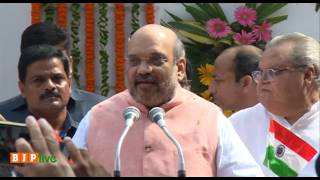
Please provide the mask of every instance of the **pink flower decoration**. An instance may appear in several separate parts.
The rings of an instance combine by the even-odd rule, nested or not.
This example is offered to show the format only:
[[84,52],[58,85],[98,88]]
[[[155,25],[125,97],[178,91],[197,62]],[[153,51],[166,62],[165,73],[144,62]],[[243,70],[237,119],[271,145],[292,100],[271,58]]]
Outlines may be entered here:
[[253,9],[249,8],[245,6],[241,6],[237,8],[234,14],[235,18],[241,25],[246,26],[250,26],[254,24],[256,19],[256,11]]
[[245,45],[249,45],[255,42],[254,35],[253,33],[248,33],[243,30],[242,30],[240,35],[240,33],[236,33],[233,37],[235,41],[239,42],[241,44]]
[[226,22],[219,19],[220,18],[217,18],[213,19],[209,19],[211,20],[207,21],[206,26],[209,36],[215,38],[222,38],[227,36],[231,31],[231,29]]
[[261,40],[266,42],[272,39],[272,34],[271,25],[272,27],[271,23],[263,22],[261,26],[255,25],[253,27],[253,33],[255,37],[258,41],[262,41]]

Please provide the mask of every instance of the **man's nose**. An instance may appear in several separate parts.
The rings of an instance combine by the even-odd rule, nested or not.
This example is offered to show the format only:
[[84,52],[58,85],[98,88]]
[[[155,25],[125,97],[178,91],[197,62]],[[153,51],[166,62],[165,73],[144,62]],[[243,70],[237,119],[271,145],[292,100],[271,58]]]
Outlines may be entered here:
[[50,79],[49,78],[46,82],[45,87],[45,89],[50,91],[55,89],[56,87],[54,82]]
[[138,71],[137,69],[138,74],[150,74],[152,71],[152,66],[149,64],[145,62],[144,62],[140,63],[140,65],[138,67]]
[[261,74],[259,82],[261,84],[262,83],[263,84],[268,83],[273,80],[272,79],[271,75],[270,75],[266,72],[265,72],[261,73]]

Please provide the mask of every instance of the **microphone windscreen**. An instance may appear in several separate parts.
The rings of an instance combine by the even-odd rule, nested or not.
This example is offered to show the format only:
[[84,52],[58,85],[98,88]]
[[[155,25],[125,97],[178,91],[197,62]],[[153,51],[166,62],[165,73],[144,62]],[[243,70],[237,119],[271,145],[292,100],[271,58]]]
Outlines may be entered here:
[[149,117],[152,121],[157,123],[157,121],[158,121],[162,118],[160,117],[164,117],[165,113],[165,112],[162,108],[158,107],[156,107],[152,108],[149,112]]
[[133,106],[129,106],[131,107],[128,107],[124,110],[123,115],[125,119],[125,120],[129,118],[130,116],[134,116],[135,117],[134,120],[138,120],[140,118],[140,114],[141,114],[139,109]]

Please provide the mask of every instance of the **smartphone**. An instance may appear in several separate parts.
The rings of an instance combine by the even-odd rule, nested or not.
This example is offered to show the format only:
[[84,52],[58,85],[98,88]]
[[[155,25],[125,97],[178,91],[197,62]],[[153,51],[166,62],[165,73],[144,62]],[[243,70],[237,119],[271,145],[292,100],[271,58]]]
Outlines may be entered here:
[[28,129],[26,125],[27,124],[7,121],[0,121],[0,163],[7,163],[9,162],[10,152],[15,152],[15,149],[14,144],[17,139],[21,137],[27,139],[25,140],[30,141],[30,137]]
[[11,176],[12,174],[12,165],[9,163],[10,159],[10,153],[12,152],[16,152],[15,146],[14,145],[16,140],[21,137],[27,139],[25,140],[30,141],[30,137],[28,129],[25,123],[19,123],[8,121],[0,121],[0,176]]

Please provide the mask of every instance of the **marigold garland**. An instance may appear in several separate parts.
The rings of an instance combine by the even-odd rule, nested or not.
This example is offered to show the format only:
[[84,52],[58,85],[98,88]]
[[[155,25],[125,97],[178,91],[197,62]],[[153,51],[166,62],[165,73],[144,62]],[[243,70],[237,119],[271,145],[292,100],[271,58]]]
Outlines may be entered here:
[[78,66],[82,57],[81,56],[80,48],[79,45],[80,39],[79,35],[80,19],[80,9],[81,5],[78,3],[73,3],[70,5],[71,15],[71,24],[70,28],[71,36],[71,46],[72,44],[71,54],[73,61],[73,77],[78,88],[80,88],[80,76],[78,70]]
[[32,6],[31,13],[31,18],[32,16],[31,23],[33,24],[37,23],[41,21],[41,3],[32,3],[31,6]]
[[99,43],[100,43],[99,50],[100,57],[99,59],[101,66],[101,79],[100,94],[104,96],[107,96],[109,91],[108,78],[108,59],[109,57],[107,52],[108,34],[108,20],[107,16],[108,12],[108,4],[106,3],[98,3],[99,11],[99,17],[98,21],[99,35],[100,36]]
[[145,7],[146,21],[147,24],[154,24],[155,17],[154,14],[154,7],[153,3],[146,3]]
[[65,30],[66,30],[67,26],[67,17],[68,17],[67,15],[68,11],[67,7],[67,3],[57,3],[56,9],[57,11],[57,24]]
[[122,91],[125,89],[124,76],[124,43],[125,31],[124,27],[125,13],[125,8],[123,3],[116,3],[115,6],[115,54],[116,58],[115,56],[116,82],[116,91],[117,93]]
[[88,91],[93,92],[95,91],[95,78],[94,59],[94,49],[95,51],[94,44],[94,3],[86,3],[85,6],[85,38],[86,66],[86,85],[85,89]]

